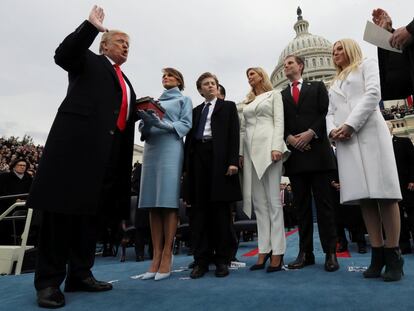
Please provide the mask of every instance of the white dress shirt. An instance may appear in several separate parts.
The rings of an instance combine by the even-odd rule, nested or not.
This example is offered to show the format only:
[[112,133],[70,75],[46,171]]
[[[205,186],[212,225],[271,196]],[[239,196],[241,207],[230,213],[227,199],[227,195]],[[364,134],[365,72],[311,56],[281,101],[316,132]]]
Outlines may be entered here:
[[[217,98],[212,99],[214,100],[209,101],[205,101],[204,105],[207,105],[205,104],[210,103],[209,110],[207,117],[206,123],[204,128],[203,137],[204,138],[212,137],[211,122],[211,117],[214,110],[217,99]],[[204,109],[207,109],[207,107],[204,107]]]

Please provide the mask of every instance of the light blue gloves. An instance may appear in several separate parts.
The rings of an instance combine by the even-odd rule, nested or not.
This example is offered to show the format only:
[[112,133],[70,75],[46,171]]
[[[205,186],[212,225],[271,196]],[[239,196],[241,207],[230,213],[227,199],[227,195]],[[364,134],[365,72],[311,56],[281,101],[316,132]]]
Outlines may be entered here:
[[153,110],[147,110],[146,112],[142,111],[139,115],[141,117],[145,124],[156,127],[160,129],[163,129],[167,131],[171,131],[175,129],[173,126],[170,122],[162,120],[159,117]]
[[155,112],[156,111],[150,110],[145,111],[141,110],[138,110],[137,112],[138,118],[142,120],[141,121],[138,128],[141,133],[141,138],[145,139],[149,136],[151,127],[156,127],[163,130],[170,132],[174,131],[174,127],[170,122],[161,120]]

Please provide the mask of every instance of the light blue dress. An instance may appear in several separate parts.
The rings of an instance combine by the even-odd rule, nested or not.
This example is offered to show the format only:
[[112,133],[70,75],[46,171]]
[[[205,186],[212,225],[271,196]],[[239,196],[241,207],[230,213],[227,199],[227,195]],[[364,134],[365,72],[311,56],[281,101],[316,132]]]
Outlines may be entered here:
[[159,99],[161,105],[166,111],[162,121],[172,125],[171,129],[162,129],[152,126],[146,136],[144,147],[142,170],[140,191],[138,208],[179,208],[180,183],[184,154],[184,148],[183,137],[190,131],[192,124],[192,102],[189,97],[183,96],[178,87],[167,90],[165,90]]

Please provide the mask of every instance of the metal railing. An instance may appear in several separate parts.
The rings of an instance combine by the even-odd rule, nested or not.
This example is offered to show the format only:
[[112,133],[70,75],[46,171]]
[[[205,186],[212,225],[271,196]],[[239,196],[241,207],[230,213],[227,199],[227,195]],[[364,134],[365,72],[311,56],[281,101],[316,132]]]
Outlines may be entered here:
[[[23,201],[21,202],[16,202],[13,204],[5,211],[0,215],[0,221],[7,219],[19,219],[26,218],[26,220],[23,232],[21,236],[21,243],[17,251],[18,253],[17,258],[17,262],[15,270],[15,274],[17,275],[21,274],[21,270],[22,266],[28,239],[33,210],[29,208],[26,216],[7,216],[18,207],[24,207],[27,203]],[[0,197],[0,200],[12,199],[17,198],[27,197],[28,194],[19,194],[17,195],[12,195],[4,196]]]

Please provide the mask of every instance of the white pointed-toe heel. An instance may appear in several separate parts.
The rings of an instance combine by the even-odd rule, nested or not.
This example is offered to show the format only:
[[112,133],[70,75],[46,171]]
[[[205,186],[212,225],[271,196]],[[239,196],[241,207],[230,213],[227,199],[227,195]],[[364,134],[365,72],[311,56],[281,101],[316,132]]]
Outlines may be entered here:
[[143,280],[147,280],[155,278],[157,273],[155,272],[145,272],[142,277],[141,279]]
[[170,277],[171,276],[172,266],[173,268],[174,255],[172,255],[170,268],[170,272],[164,273],[157,272],[154,278],[155,281],[157,281],[165,279]]
[[161,273],[157,272],[154,278],[155,281],[159,281],[170,277],[171,273],[172,272],[165,273]]

